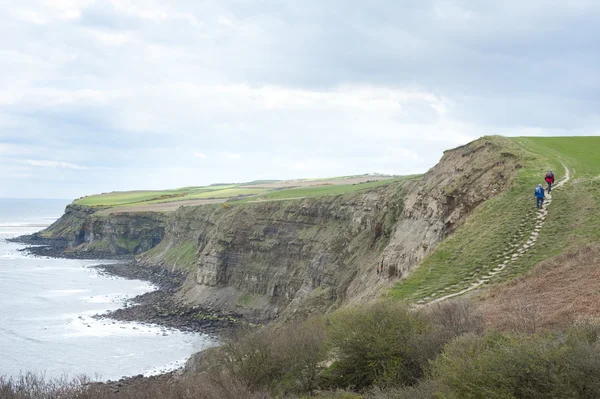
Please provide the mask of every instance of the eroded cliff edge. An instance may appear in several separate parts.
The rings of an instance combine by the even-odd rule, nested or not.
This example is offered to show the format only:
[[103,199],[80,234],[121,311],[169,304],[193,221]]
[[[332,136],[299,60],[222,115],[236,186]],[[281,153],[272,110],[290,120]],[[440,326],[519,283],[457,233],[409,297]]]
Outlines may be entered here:
[[[170,214],[109,214],[96,211],[83,215],[65,215],[63,222],[70,227],[59,229],[61,221],[45,232],[46,236],[63,237],[70,240],[72,250],[88,251],[97,249],[138,253],[137,261],[140,267],[158,265],[166,268],[185,270],[189,273],[187,281],[176,297],[187,303],[235,311],[257,319],[304,317],[309,314],[324,312],[344,304],[365,301],[381,296],[392,283],[406,275],[446,237],[461,226],[478,205],[509,188],[523,162],[510,140],[499,137],[487,137],[445,153],[440,162],[423,177],[351,194],[306,199],[230,205],[185,206]],[[90,210],[72,210],[84,213]]]

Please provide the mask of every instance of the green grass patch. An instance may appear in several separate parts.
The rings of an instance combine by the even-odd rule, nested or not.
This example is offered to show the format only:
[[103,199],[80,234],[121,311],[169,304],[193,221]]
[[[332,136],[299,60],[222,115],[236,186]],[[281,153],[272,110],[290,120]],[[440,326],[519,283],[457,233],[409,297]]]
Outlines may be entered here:
[[[193,186],[170,190],[137,191],[125,192],[115,192],[89,196],[75,200],[74,204],[97,207],[135,206],[200,199],[234,199],[244,196],[260,196],[260,200],[271,200],[288,199],[326,195],[333,195],[342,194],[389,184],[395,181],[411,179],[416,176],[404,177],[359,184],[329,185],[292,189],[271,189],[251,186],[265,183],[278,182],[274,180],[257,181],[243,184],[229,184],[205,186]],[[338,180],[351,179],[353,176],[327,179],[321,180]],[[241,203],[247,200],[236,200]]]
[[121,205],[156,199],[156,198],[169,193],[168,191],[141,191],[137,192],[117,192],[108,194],[104,194],[85,197],[74,201],[74,204],[90,206],[110,206]]
[[219,190],[213,190],[213,191],[196,194],[189,195],[186,199],[198,199],[221,198],[232,198],[241,196],[256,195],[264,193],[267,189],[257,188],[241,188],[237,187],[235,188],[230,188]]
[[170,248],[166,253],[164,257],[164,262],[169,265],[173,265],[175,267],[180,269],[191,270],[193,269],[196,261],[196,255],[198,248],[194,242],[188,241],[189,242],[184,242],[176,246]]
[[129,253],[135,253],[135,249],[140,245],[140,239],[127,238],[122,236],[120,236],[116,241],[115,243],[120,247],[128,250]]

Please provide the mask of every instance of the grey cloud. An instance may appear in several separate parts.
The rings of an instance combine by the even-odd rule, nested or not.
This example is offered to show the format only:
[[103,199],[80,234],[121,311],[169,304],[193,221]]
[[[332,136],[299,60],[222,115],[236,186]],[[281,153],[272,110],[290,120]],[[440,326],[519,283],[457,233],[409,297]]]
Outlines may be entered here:
[[[17,6],[10,3],[0,16],[0,144],[14,152],[0,151],[0,167],[28,177],[23,184],[2,184],[8,177],[0,174],[0,195],[12,195],[11,190],[30,194],[51,192],[53,185],[71,196],[114,189],[143,188],[265,178],[292,178],[308,173],[320,175],[377,171],[408,173],[427,170],[446,149],[488,133],[593,134],[599,131],[600,4],[585,0],[564,1],[550,0],[488,2],[425,0],[417,2],[382,0],[366,2],[357,0],[305,1],[246,0],[147,2],[73,2],[82,14],[77,19],[51,7],[52,3],[28,0],[17,5],[41,14],[46,24],[29,23],[13,16]],[[44,160],[84,166],[90,169],[59,168],[58,174],[30,165],[18,164],[17,159]],[[240,160],[226,158],[226,153],[240,154]],[[193,152],[205,153],[206,158],[194,157]]]

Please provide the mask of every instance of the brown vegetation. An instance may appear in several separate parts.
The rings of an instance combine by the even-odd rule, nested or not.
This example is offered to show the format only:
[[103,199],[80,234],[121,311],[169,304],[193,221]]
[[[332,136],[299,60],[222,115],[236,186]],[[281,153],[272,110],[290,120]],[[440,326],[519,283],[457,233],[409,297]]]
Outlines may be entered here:
[[504,330],[530,332],[534,332],[540,329],[561,328],[570,325],[579,318],[586,316],[593,317],[600,317],[600,291],[597,284],[600,279],[600,246],[585,246],[567,252],[557,257],[541,263],[528,275],[520,277],[500,286],[491,288],[484,299],[482,307],[488,326]]

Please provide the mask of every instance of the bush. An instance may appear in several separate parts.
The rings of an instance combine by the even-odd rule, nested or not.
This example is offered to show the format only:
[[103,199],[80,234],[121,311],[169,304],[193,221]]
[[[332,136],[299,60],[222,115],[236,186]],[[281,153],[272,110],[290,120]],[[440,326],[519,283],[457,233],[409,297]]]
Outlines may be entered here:
[[499,333],[492,333],[482,337],[472,335],[460,337],[445,347],[443,354],[433,362],[433,378],[446,389],[441,397],[452,398],[600,398],[600,384],[597,377],[600,373],[600,346],[596,337],[591,341],[589,325],[574,328],[565,339],[551,335],[506,335]]
[[352,387],[359,390],[376,383],[384,386],[413,385],[424,372],[416,360],[412,345],[416,337],[428,331],[428,325],[419,314],[410,311],[406,305],[398,302],[380,302],[369,306],[344,309],[331,315],[328,334],[333,353],[336,360],[324,375],[322,385],[329,387]]
[[223,373],[242,382],[252,390],[261,389],[267,389],[280,394],[295,392],[311,392],[316,386],[317,376],[323,368],[321,365],[327,355],[325,328],[323,320],[316,319],[303,323],[295,323],[277,328],[271,327],[254,332],[244,332],[226,343],[213,361],[212,373],[214,382],[220,381]]

